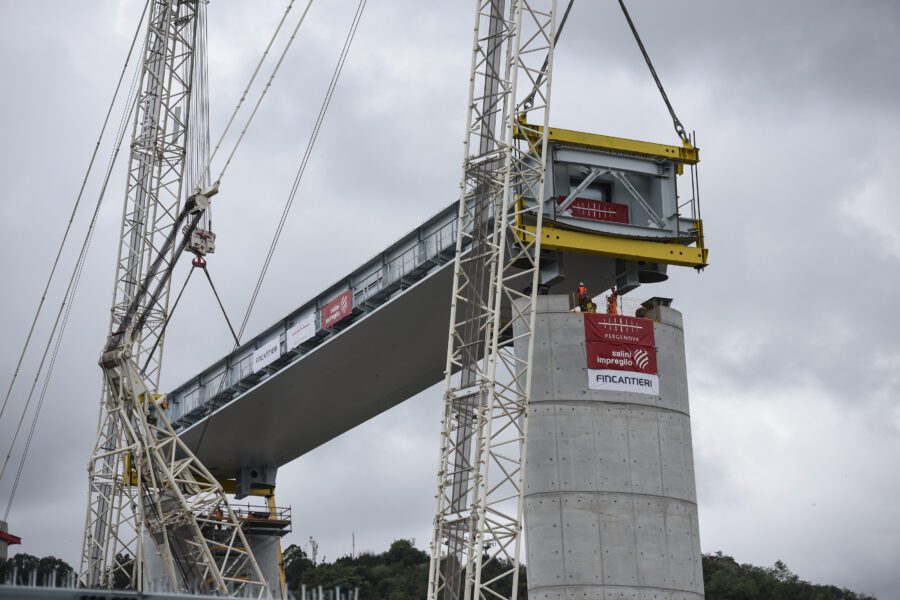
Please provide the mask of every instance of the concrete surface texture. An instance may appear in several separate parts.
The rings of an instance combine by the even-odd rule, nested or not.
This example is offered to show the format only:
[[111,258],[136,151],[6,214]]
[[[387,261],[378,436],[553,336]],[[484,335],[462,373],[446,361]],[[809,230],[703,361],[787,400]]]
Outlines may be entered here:
[[704,598],[682,321],[680,312],[662,306],[653,312],[659,379],[659,396],[591,389],[588,385],[584,316],[570,311],[566,296],[541,296],[539,300],[535,331],[533,384],[528,419],[525,477],[525,519],[529,600],[612,599],[698,600]]

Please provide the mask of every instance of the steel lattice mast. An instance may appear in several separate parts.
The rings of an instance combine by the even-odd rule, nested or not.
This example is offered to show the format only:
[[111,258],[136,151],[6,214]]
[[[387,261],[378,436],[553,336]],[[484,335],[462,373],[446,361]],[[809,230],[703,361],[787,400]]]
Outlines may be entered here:
[[[205,3],[197,0],[151,0],[139,83],[108,341],[100,362],[105,374],[97,441],[88,467],[89,491],[80,574],[82,586],[107,588],[123,586],[141,590],[146,583],[145,562],[155,555],[167,579],[152,585],[177,591],[260,596],[268,593],[263,577],[220,485],[175,434],[161,409],[166,399],[157,393],[172,268],[204,216],[214,189],[206,190],[203,181],[185,181],[186,170],[200,175],[198,153],[209,152],[204,120],[195,133],[191,107],[204,107],[205,98],[192,98],[192,90],[204,87]],[[193,191],[182,207],[185,187]],[[203,193],[189,186],[203,186]]]
[[[507,13],[505,0],[477,0],[466,134],[446,372],[437,491],[428,593],[429,600],[513,599],[517,597],[523,510],[523,460],[527,429],[526,414],[530,392],[536,296],[540,286],[540,235],[543,215],[545,164],[555,30],[556,0],[512,0]],[[528,235],[525,224],[535,227],[536,235]]]

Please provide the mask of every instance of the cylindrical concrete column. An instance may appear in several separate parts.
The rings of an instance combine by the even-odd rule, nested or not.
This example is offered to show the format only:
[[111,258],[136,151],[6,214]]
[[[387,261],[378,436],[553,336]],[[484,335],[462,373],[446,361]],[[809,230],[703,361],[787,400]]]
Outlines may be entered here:
[[534,345],[534,365],[525,470],[525,519],[529,600],[621,599],[702,600],[703,588],[682,320],[680,312],[661,306],[652,311],[659,384],[657,394],[589,389],[584,314],[570,312],[566,296],[539,296]]

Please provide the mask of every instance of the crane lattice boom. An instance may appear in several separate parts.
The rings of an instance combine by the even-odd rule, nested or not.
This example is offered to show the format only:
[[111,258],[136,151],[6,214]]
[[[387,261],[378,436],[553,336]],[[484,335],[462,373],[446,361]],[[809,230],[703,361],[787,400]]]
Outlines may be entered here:
[[[100,362],[104,375],[98,436],[88,467],[89,491],[80,574],[81,585],[94,588],[126,587],[139,590],[148,584],[147,561],[160,561],[167,580],[153,585],[178,591],[262,597],[269,591],[235,514],[220,485],[175,433],[165,415],[166,398],[157,394],[172,270],[203,220],[210,196],[218,190],[203,187],[208,149],[207,122],[193,118],[191,109],[206,99],[191,96],[196,88],[205,93],[205,3],[194,0],[151,0],[135,114],[108,343]],[[188,181],[187,170],[199,180]],[[193,190],[184,203],[185,190]]]

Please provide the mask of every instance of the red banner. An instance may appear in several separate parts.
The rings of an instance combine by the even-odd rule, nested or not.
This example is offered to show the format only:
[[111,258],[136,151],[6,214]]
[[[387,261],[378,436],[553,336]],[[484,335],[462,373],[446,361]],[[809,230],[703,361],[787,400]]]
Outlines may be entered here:
[[590,388],[648,394],[659,394],[657,358],[652,320],[618,315],[584,313],[587,364]]
[[351,314],[352,310],[352,289],[347,289],[331,301],[326,304],[321,310],[321,321],[323,329],[332,327],[337,323]]

